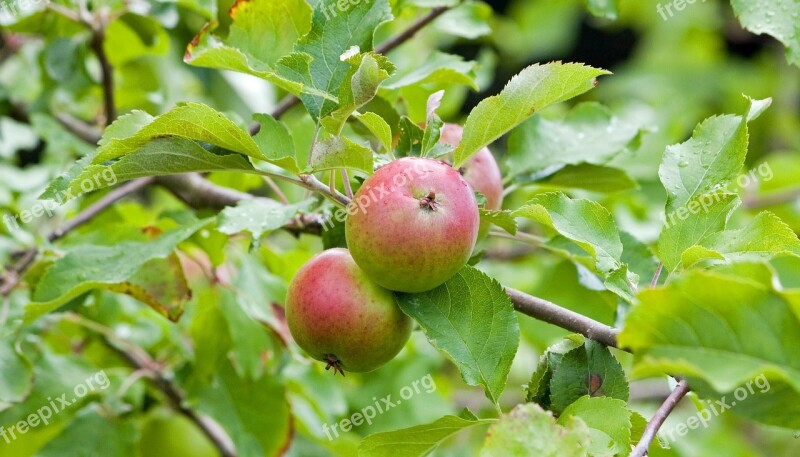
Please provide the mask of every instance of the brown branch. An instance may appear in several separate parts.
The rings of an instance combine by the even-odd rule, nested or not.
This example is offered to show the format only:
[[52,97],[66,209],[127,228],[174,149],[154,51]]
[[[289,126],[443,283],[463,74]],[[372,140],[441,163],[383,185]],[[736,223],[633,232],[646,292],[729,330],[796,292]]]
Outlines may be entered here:
[[422,17],[405,30],[382,44],[375,48],[375,53],[385,54],[391,51],[410,39],[423,28],[447,11],[452,7],[441,6],[433,9],[426,15]]
[[101,75],[104,98],[104,103],[105,125],[109,125],[116,119],[117,115],[114,94],[114,71],[104,49],[104,45],[106,28],[106,20],[98,16],[94,24],[92,24],[92,38],[90,42],[90,47],[94,52],[100,63],[101,69]]
[[210,417],[199,414],[190,408],[183,392],[172,380],[172,376],[165,374],[162,366],[154,360],[145,350],[131,342],[119,336],[111,329],[74,313],[65,313],[65,319],[82,326],[100,335],[108,346],[126,360],[133,367],[148,374],[148,378],[152,380],[155,386],[167,399],[171,407],[191,421],[208,437],[223,457],[236,457],[237,453],[233,441],[224,429]]
[[660,428],[680,401],[690,391],[687,380],[683,379],[679,381],[674,391],[668,396],[647,425],[641,439],[630,455],[630,457],[641,457],[646,456],[650,445]]
[[[155,182],[169,191],[189,206],[197,209],[208,208],[219,210],[231,206],[236,206],[241,200],[258,199],[278,203],[273,200],[263,197],[257,197],[251,194],[242,192],[229,188],[216,185],[197,174],[189,173],[190,174],[173,175],[158,177]],[[326,217],[316,214],[300,215],[282,228],[295,234],[306,233],[317,235],[321,234],[323,225]]]
[[97,145],[101,137],[101,133],[98,129],[91,125],[66,113],[55,113],[54,116],[57,121],[66,129],[79,138],[91,145]]
[[146,177],[128,182],[114,189],[99,200],[83,210],[78,215],[55,230],[47,237],[48,241],[53,242],[62,238],[68,233],[89,221],[109,207],[121,199],[142,189],[154,182],[154,178],[150,177]]
[[568,330],[581,334],[590,339],[611,347],[618,347],[617,338],[619,330],[596,321],[543,299],[529,295],[509,287],[505,287],[506,292],[518,312]]

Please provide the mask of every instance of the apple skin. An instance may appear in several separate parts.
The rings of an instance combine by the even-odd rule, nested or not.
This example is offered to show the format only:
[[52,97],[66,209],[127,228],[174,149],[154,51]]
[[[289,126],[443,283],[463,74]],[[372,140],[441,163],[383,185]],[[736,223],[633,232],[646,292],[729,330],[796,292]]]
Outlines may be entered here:
[[316,255],[299,270],[289,285],[286,303],[286,319],[291,333],[298,345],[314,358],[328,363],[328,368],[333,367],[335,372],[368,372],[378,368],[395,357],[409,339],[412,328],[412,320],[402,312],[396,303],[392,292],[372,282],[357,265],[347,249],[333,248]]
[[391,162],[379,169],[362,184],[349,207],[345,227],[348,246],[355,261],[373,281],[390,290],[413,293],[423,292],[437,287],[452,277],[469,259],[476,243],[480,221],[476,198],[472,189],[456,170],[444,162],[425,158],[408,157]]
[[[475,191],[482,193],[486,198],[487,202],[485,206],[486,210],[501,210],[503,201],[503,185],[501,172],[494,157],[488,148],[484,147],[468,160],[460,169],[462,175]],[[462,138],[464,128],[459,125],[447,123],[442,127],[440,142],[454,146],[458,146]],[[481,223],[479,238],[483,237],[488,232],[490,225],[487,221]]]

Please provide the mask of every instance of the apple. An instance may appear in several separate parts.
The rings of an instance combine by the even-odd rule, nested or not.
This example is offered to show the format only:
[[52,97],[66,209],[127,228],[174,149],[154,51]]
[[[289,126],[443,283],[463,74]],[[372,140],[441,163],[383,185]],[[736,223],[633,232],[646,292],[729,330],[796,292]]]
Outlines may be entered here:
[[450,279],[469,259],[476,242],[480,223],[477,202],[473,190],[457,171],[445,162],[424,158],[409,157],[393,161],[379,169],[362,184],[349,207],[345,227],[347,244],[355,261],[368,277],[385,288],[395,291],[414,293],[430,290]]
[[348,249],[334,248],[316,255],[299,270],[289,285],[286,302],[286,318],[289,329],[297,344],[313,358],[327,363],[326,369],[333,368],[335,372],[368,372],[378,368],[395,357],[409,339],[412,328],[412,320],[401,311],[395,301],[393,293],[370,280],[354,261]]
[[[493,155],[488,148],[484,147],[473,156],[461,167],[460,171],[465,180],[471,185],[474,190],[484,195],[487,201],[485,208],[489,210],[501,210],[503,200],[503,185],[501,172]],[[440,138],[440,142],[456,147],[461,142],[464,128],[456,124],[446,123],[442,129]],[[482,221],[479,237],[483,237],[488,232],[490,224]]]

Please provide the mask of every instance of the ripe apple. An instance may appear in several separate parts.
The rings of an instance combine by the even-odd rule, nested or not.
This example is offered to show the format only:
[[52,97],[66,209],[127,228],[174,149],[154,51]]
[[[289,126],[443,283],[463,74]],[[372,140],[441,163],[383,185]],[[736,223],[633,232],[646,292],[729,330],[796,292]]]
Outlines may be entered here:
[[379,169],[363,183],[349,207],[346,222],[346,239],[353,258],[370,279],[390,290],[414,293],[433,289],[451,278],[469,259],[476,242],[480,223],[477,203],[473,190],[457,171],[445,162],[430,159],[409,157],[393,161]]
[[[486,198],[487,202],[485,206],[486,210],[501,210],[503,200],[503,185],[501,172],[494,157],[486,146],[473,156],[461,167],[460,171],[465,180],[471,185],[474,190],[483,194]],[[458,146],[462,138],[463,132],[463,127],[449,123],[444,125],[441,133],[440,142],[454,146]],[[483,237],[488,232],[490,224],[482,221],[480,228],[480,233],[479,237]]]
[[286,303],[286,319],[293,338],[311,357],[326,362],[335,372],[366,372],[374,370],[394,358],[409,339],[412,328],[412,320],[401,311],[396,303],[392,292],[372,282],[356,264],[347,249],[333,248],[316,255],[299,270],[289,285]]

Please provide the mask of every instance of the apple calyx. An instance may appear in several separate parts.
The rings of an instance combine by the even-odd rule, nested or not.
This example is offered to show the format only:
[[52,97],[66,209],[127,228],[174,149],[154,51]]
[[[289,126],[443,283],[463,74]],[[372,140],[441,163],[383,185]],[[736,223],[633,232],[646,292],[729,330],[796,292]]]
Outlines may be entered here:
[[333,367],[333,373],[334,377],[337,373],[341,373],[342,376],[345,377],[345,373],[342,368],[342,364],[340,360],[333,354],[325,354],[323,362],[324,360],[327,364],[325,368],[326,371]]
[[432,211],[436,211],[440,203],[436,198],[435,192],[432,190],[430,190],[427,196],[420,199],[420,207]]

